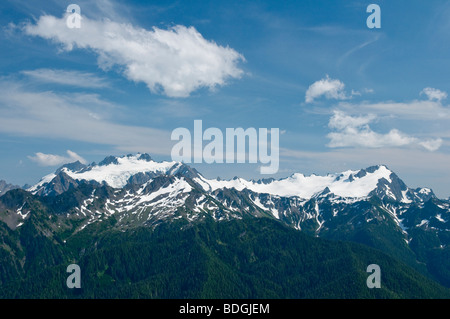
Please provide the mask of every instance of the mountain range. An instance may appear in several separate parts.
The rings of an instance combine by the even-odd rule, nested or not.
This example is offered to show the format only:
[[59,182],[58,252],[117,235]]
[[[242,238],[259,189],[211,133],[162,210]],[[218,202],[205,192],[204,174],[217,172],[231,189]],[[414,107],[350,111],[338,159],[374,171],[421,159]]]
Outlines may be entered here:
[[[430,188],[409,188],[397,175],[384,165],[322,176],[297,174],[281,179],[246,180],[238,177],[231,180],[209,179],[188,165],[178,162],[155,162],[147,153],[120,157],[110,156],[99,163],[85,165],[79,162],[64,165],[28,189],[0,189],[0,286],[9,287],[9,295],[4,288],[2,297],[41,297],[44,290],[50,297],[73,296],[55,283],[50,290],[43,287],[36,289],[32,279],[41,276],[51,282],[64,275],[63,264],[69,262],[78,262],[94,269],[100,283],[89,282],[81,297],[230,297],[237,295],[241,297],[436,297],[449,296],[450,278],[450,201],[437,198]],[[162,254],[161,259],[170,262],[168,250],[179,248],[173,256],[192,262],[172,270],[195,271],[202,288],[181,282],[173,287],[167,283],[168,270],[161,264],[159,273],[136,279],[127,272],[121,275],[119,268],[127,268],[125,260],[107,259],[121,252],[127,255],[125,247],[137,253],[127,260]],[[364,277],[365,268],[354,268],[365,260],[387,265],[382,272],[392,281],[392,287],[383,287],[382,292],[369,292],[364,283],[350,291],[343,288],[343,279]],[[300,292],[285,283],[291,281],[308,285],[310,293]],[[272,269],[279,262],[286,271],[265,282],[268,272],[278,273],[280,269]],[[214,279],[222,282],[229,294],[221,294],[214,290]],[[295,267],[303,268],[302,277],[291,273],[288,281],[281,281]],[[287,255],[310,260],[310,268],[291,259]],[[116,294],[109,295],[104,290],[117,282]],[[312,284],[321,273],[330,281]],[[332,272],[333,267],[347,267],[338,275]],[[184,241],[193,241],[193,247],[184,247]],[[195,264],[206,272],[191,270]],[[135,288],[134,292],[127,290],[125,282]],[[250,243],[239,239],[247,236],[252,238]],[[278,259],[271,260],[281,252],[286,253]],[[305,242],[317,249],[307,250]],[[158,262],[154,260],[147,267],[154,267]],[[328,285],[333,293],[323,292]],[[247,293],[237,294],[238,289]],[[143,241],[149,244],[142,248]]]

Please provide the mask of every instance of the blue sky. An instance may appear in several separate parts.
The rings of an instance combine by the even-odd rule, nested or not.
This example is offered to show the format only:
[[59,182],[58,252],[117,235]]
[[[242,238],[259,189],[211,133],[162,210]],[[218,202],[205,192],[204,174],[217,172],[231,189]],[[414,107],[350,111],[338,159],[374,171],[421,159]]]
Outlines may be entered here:
[[[280,169],[274,177],[285,177],[294,172],[323,174],[384,164],[399,175],[410,187],[429,186],[441,197],[450,197],[450,99],[446,96],[450,89],[450,19],[450,3],[446,1],[174,1],[27,1],[17,0],[0,3],[0,154],[0,178],[16,184],[34,183],[63,163],[79,159],[88,162],[99,161],[108,155],[148,152],[157,160],[170,160],[170,134],[177,126],[193,130],[194,120],[201,119],[205,128],[280,128]],[[236,175],[256,179],[268,177],[260,174],[257,164],[195,164],[206,177],[230,178]],[[65,10],[73,2],[81,8],[81,29],[67,28]],[[381,7],[381,29],[368,29],[366,7],[373,2]]]

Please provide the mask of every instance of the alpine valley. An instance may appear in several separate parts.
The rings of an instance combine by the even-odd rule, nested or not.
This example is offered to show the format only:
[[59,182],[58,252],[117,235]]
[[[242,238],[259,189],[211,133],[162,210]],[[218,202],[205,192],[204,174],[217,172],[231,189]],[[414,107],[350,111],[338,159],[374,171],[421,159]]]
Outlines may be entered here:
[[[117,157],[111,156],[96,164],[84,165],[79,162],[64,165],[32,187],[23,189],[4,183],[0,195],[0,298],[450,298],[450,201],[437,198],[430,188],[411,189],[393,172],[383,165],[323,176],[295,174],[283,179],[246,180],[238,177],[231,180],[207,179],[194,169],[180,162],[155,162],[147,153]],[[66,267],[74,262],[81,268],[81,288],[68,289]],[[381,288],[368,289],[366,268],[371,264],[378,264],[381,270]]]

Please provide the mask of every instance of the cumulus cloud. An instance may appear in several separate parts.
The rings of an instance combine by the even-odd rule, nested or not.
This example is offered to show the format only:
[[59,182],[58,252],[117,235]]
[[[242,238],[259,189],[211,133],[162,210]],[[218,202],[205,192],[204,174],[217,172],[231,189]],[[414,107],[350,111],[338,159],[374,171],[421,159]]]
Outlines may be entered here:
[[305,103],[312,103],[316,99],[323,97],[327,99],[341,100],[347,100],[352,98],[355,96],[361,96],[365,93],[374,93],[373,89],[365,88],[361,91],[356,90],[352,89],[348,95],[345,90],[345,84],[341,81],[337,79],[331,79],[328,74],[326,77],[320,80],[315,82],[309,86],[305,94]]
[[93,20],[83,16],[81,28],[68,28],[66,24],[67,15],[61,18],[43,14],[34,25],[30,23],[24,26],[24,32],[29,35],[36,36],[51,40],[60,45],[62,50],[85,49],[94,52],[98,55],[98,65],[105,70],[117,65],[128,80],[145,83],[151,92],[163,94],[172,97],[186,97],[199,88],[206,87],[211,89],[226,84],[227,79],[240,78],[244,72],[237,66],[239,62],[245,60],[243,56],[232,48],[221,46],[212,41],[207,40],[193,27],[188,27],[177,25],[168,29],[153,28],[148,30],[128,24],[105,20]]
[[447,98],[447,93],[438,89],[427,87],[422,90],[420,94],[424,94],[427,96],[428,100],[433,101],[441,102],[442,100]]
[[372,148],[395,147],[409,147],[420,146],[430,151],[436,151],[442,144],[442,139],[433,139],[425,140],[410,136],[396,129],[391,130],[385,134],[378,133],[372,130],[369,124],[378,118],[373,114],[365,116],[350,116],[341,111],[334,111],[333,115],[330,119],[328,126],[334,131],[326,135],[330,140],[327,146],[332,148],[343,147],[355,147]]
[[103,88],[108,86],[108,83],[102,78],[98,77],[92,73],[70,70],[48,69],[38,69],[34,70],[30,70],[22,71],[21,73],[26,75],[41,82],[72,86],[84,88]]
[[32,156],[28,156],[29,159],[37,163],[42,166],[55,166],[78,161],[84,164],[88,163],[87,162],[86,160],[73,151],[67,150],[67,156],[63,156],[50,154],[46,154],[39,152],[34,154],[36,155]]
[[331,79],[327,74],[325,78],[315,82],[311,85],[309,87],[306,92],[305,98],[305,102],[309,103],[313,102],[316,98],[323,96],[328,99],[332,99],[343,100],[348,98],[345,93],[344,88],[345,88],[345,84],[339,80],[335,79]]

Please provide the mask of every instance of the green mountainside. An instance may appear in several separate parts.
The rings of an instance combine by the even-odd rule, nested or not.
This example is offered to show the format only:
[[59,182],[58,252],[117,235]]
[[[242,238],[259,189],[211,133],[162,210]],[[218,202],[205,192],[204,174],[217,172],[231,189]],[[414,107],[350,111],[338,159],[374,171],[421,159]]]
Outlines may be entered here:
[[[161,225],[154,229],[141,227],[126,232],[106,230],[115,223],[114,219],[88,227],[63,243],[57,236],[47,238],[45,225],[37,219],[26,228],[21,228],[18,234],[5,236],[8,228],[2,225],[1,274],[0,297],[5,298],[450,298],[450,291],[403,264],[381,252],[358,244],[314,238],[267,218],[248,218],[218,223],[210,219],[194,225],[182,221]],[[81,267],[81,289],[69,289],[66,285],[66,267],[73,262]],[[366,271],[368,264],[378,264],[381,269],[381,288],[369,289],[365,282],[369,275]]]

